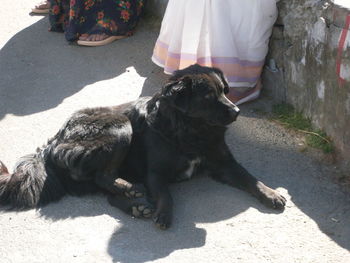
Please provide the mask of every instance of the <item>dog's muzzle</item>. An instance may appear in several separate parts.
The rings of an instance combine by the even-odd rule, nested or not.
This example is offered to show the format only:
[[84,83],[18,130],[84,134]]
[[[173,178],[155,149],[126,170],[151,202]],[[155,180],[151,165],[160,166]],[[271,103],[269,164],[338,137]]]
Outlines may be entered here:
[[224,99],[225,97],[225,103],[228,107],[229,105],[229,113],[232,120],[232,122],[236,120],[240,112],[240,109],[225,96]]
[[233,105],[230,109],[230,114],[234,122],[236,120],[240,112],[240,110],[237,106],[233,104]]

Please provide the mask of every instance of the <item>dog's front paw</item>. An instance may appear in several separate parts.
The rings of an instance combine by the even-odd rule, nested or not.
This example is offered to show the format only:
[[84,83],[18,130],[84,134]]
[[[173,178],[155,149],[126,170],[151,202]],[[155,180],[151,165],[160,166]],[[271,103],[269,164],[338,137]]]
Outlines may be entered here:
[[260,201],[267,206],[272,208],[281,210],[284,209],[284,208],[286,204],[286,198],[284,197],[279,193],[277,191],[270,188],[262,184],[261,184],[259,188],[260,191],[259,196]]
[[156,226],[161,229],[164,230],[170,227],[172,218],[171,214],[167,213],[157,213],[153,216],[153,220]]

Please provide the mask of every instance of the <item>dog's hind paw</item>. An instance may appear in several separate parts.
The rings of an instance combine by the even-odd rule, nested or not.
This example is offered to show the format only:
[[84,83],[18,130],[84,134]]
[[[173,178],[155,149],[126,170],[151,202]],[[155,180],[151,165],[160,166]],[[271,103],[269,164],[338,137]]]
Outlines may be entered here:
[[136,204],[131,207],[131,212],[132,216],[139,218],[150,218],[152,215],[154,210],[153,207],[149,206],[145,204]]
[[145,192],[141,187],[140,189],[141,185],[133,185],[133,186],[129,191],[125,191],[124,194],[126,197],[131,198],[137,198],[144,197],[145,193]]
[[115,180],[114,185],[115,186],[127,197],[130,198],[140,198],[145,196],[146,191],[145,187],[141,184],[133,184],[124,180],[120,178],[119,178]]
[[154,205],[151,203],[145,198],[130,199],[120,195],[109,195],[108,198],[108,202],[113,206],[118,208],[134,217],[139,218],[150,218],[153,214],[154,210]]

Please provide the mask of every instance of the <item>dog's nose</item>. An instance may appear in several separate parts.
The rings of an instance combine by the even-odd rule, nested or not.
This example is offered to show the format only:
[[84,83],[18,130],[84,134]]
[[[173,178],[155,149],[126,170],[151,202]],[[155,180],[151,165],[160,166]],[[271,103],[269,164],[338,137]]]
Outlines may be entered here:
[[240,109],[225,96],[224,95],[224,99],[223,104],[224,102],[225,106],[229,108],[228,112],[229,112],[230,119],[233,121],[235,121],[240,112]]
[[230,109],[230,114],[232,117],[232,118],[234,122],[237,118],[240,112],[240,109],[235,105],[233,105]]
[[240,110],[235,104],[234,107],[233,107],[235,112],[237,113],[237,116],[240,112]]

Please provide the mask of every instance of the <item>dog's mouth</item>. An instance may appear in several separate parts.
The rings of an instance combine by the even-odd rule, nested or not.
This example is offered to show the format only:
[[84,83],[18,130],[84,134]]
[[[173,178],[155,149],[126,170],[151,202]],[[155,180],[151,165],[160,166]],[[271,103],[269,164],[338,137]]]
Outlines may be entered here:
[[233,104],[234,105],[232,111],[233,109],[233,114],[232,112],[233,117],[233,121],[237,121],[236,120],[240,112],[240,110],[237,106]]
[[220,126],[224,127],[229,125],[236,121],[239,114],[239,111],[233,110],[228,110],[228,111],[220,116],[216,116],[216,118],[213,118],[207,121],[208,124],[212,126]]
[[225,95],[225,100],[224,104],[227,108],[226,113],[224,117],[224,118],[227,122],[226,126],[227,125],[230,124],[235,121],[236,121],[238,116],[240,112],[240,109],[233,103],[228,99],[227,99]]

